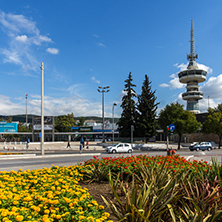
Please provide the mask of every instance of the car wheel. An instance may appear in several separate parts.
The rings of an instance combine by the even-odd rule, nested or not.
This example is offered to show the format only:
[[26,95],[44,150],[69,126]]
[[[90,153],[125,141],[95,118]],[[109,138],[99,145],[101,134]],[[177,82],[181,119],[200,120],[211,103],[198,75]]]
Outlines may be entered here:
[[209,146],[207,149],[208,151],[212,150]]
[[132,153],[132,152],[131,148],[129,151],[128,149],[128,153]]
[[197,146],[196,151],[199,151],[201,149],[198,147]]
[[116,153],[116,150],[113,150],[112,153]]

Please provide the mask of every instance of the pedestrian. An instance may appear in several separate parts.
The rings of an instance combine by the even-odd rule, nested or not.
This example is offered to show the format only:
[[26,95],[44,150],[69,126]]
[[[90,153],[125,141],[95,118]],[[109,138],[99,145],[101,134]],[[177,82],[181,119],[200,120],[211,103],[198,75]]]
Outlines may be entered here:
[[86,145],[87,150],[89,147],[89,142],[87,140]]
[[83,149],[84,147],[84,140],[85,139],[81,138],[80,143],[82,146]]
[[80,144],[80,155],[82,152],[82,144]]
[[70,148],[71,148],[70,142],[68,140],[67,149]]
[[27,139],[26,146],[27,151],[29,147],[29,145],[30,139]]

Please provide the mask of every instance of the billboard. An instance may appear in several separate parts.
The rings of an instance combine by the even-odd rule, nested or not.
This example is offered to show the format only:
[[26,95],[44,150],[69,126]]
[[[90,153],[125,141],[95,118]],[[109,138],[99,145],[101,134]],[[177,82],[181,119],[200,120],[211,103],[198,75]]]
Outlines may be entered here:
[[[53,116],[44,116],[44,124],[48,125],[52,125],[53,123]],[[40,116],[37,116],[33,117],[33,125],[41,125],[41,117]]]
[[[44,130],[53,130],[54,125],[53,124],[53,116],[44,116]],[[33,129],[36,130],[41,130],[41,116],[34,116],[33,119]]]
[[92,132],[93,131],[93,127],[91,126],[87,126],[89,127],[72,127],[72,131],[75,132]]
[[4,121],[0,122],[0,133],[14,133],[18,132],[18,123],[8,123]]

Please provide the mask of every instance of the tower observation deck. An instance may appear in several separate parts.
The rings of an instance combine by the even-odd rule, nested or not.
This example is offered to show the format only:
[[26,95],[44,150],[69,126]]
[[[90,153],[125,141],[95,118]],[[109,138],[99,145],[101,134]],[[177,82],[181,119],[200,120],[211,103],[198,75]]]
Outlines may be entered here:
[[199,109],[199,105],[198,101],[202,99],[203,99],[203,93],[199,91],[199,88],[198,83],[203,83],[206,79],[207,72],[201,69],[199,69],[195,60],[196,59],[198,58],[198,54],[195,55],[194,42],[194,34],[193,21],[191,18],[191,37],[190,44],[191,42],[190,50],[190,54],[187,55],[187,60],[188,58],[189,62],[187,69],[178,73],[179,79],[181,83],[187,84],[186,88],[187,90],[186,92],[182,94],[182,98],[187,101],[187,110],[196,113],[200,113]]

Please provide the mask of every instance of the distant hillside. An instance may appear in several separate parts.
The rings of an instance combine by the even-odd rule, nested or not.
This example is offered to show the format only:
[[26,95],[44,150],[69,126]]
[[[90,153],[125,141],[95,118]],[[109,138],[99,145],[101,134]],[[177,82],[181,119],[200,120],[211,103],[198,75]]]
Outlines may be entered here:
[[[6,116],[0,115],[0,119],[2,119],[7,120],[9,116],[10,117],[12,118],[12,121],[16,122],[16,121],[25,123],[26,121],[26,115],[20,114],[22,115],[16,115]],[[37,116],[38,115],[33,115],[29,114],[28,116],[27,114],[27,121],[28,123],[32,123],[32,120],[33,116]]]
[[[86,120],[93,120],[99,123],[103,122],[102,121],[102,117],[90,116],[81,116]],[[105,120],[109,120],[111,123],[113,120],[113,119],[109,117],[104,117]],[[114,120],[116,123],[119,119],[120,118],[114,118]],[[75,117],[74,116],[75,120],[77,120],[81,117]]]
[[[19,115],[14,115],[8,116],[0,115],[0,119],[7,120],[9,116],[10,117],[12,118],[12,121],[17,121],[23,123],[27,122],[26,121],[26,116],[25,114],[21,114]],[[103,122],[101,117],[93,116],[84,116],[82,117],[86,120],[93,120],[99,123]],[[38,116],[36,115],[29,114],[28,113],[27,118],[28,123],[32,123],[33,116]],[[108,120],[111,122],[113,121],[112,118],[106,118],[106,117],[103,119]],[[118,118],[114,118],[114,121],[116,122],[120,119]],[[81,117],[74,117],[75,120],[77,120]]]

